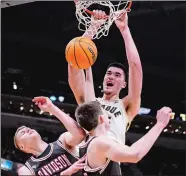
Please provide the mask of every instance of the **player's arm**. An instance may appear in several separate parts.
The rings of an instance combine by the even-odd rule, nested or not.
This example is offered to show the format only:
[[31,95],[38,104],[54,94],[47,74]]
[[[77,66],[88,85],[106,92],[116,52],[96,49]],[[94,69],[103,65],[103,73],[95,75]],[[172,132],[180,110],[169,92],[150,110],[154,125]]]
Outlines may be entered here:
[[68,115],[62,111],[56,106],[52,103],[50,99],[46,97],[36,97],[33,99],[33,103],[34,101],[42,111],[51,113],[52,114],[60,120],[68,131],[71,137],[67,138],[66,136],[65,139],[65,143],[70,146],[75,146],[77,145],[84,139],[85,135],[85,131],[79,126],[75,120]]
[[76,162],[67,169],[61,172],[60,175],[61,176],[68,176],[66,175],[70,176],[76,173],[80,170],[84,168],[86,165],[84,162],[86,158],[86,156],[84,156]]
[[138,114],[140,107],[141,101],[142,81],[143,78],[142,67],[139,54],[135,44],[132,37],[130,30],[128,26],[128,19],[127,12],[125,15],[121,17],[121,19],[115,21],[115,22],[121,33],[124,40],[126,52],[129,68],[128,90],[128,94],[123,100],[125,107],[127,111],[128,116],[130,121],[132,121],[134,117]]
[[62,134],[59,138],[59,140],[63,142],[66,146],[71,147],[75,146],[79,144],[84,140],[85,136],[85,132],[78,124],[75,120],[62,111],[56,106],[52,106],[54,107],[50,110],[50,114],[51,113],[59,119],[63,124],[67,130],[68,132]]
[[21,167],[18,171],[18,175],[21,176],[28,175],[29,176],[33,175],[29,169],[25,166]]
[[141,160],[148,152],[152,147],[155,142],[161,133],[164,128],[166,127],[169,122],[171,113],[172,111],[170,108],[166,107],[165,107],[158,111],[157,116],[157,122],[146,135],[141,138],[130,147],[117,143],[110,139],[106,137],[102,138],[101,137],[97,143],[99,147],[105,154],[105,157],[110,159],[114,161],[121,162],[126,162],[135,163]]
[[71,89],[73,93],[78,104],[79,105],[85,102],[91,101],[95,100],[95,96],[94,85],[93,80],[92,69],[90,66],[87,70],[86,68],[86,77],[83,70],[78,69],[74,68],[69,64],[68,65],[68,81]]
[[84,70],[80,69],[73,68],[69,63],[68,65],[68,82],[71,89],[73,93],[78,104],[79,105],[85,102],[85,77]]
[[86,68],[86,74],[85,89],[85,102],[94,101],[96,99],[95,94],[93,79],[92,69],[90,66],[87,70]]
[[113,161],[119,162],[136,163],[140,161],[148,152],[151,148],[159,136],[163,129],[162,126],[157,124],[143,137],[131,146],[131,147],[117,143],[114,141],[106,137],[104,138],[100,138],[98,142],[99,144],[99,150],[102,150],[102,154],[104,152],[105,159],[106,158],[108,158]]
[[[95,99],[95,95],[93,81],[91,66],[90,69],[86,70],[86,78],[83,70],[74,68],[69,64],[68,65],[68,81],[71,89],[73,93],[78,104],[81,104],[88,101],[93,100]],[[92,18],[91,24],[89,28],[83,35],[83,37],[88,37],[86,38],[92,39],[94,35],[95,35],[97,31],[96,30],[106,21],[101,19],[105,16],[105,13],[103,11],[95,10],[94,13],[97,19]],[[100,19],[102,20],[99,20]]]
[[[93,91],[89,91],[87,92],[88,87],[94,87],[92,84],[91,86],[89,81],[86,85],[86,80],[84,71],[83,69],[79,69],[73,68],[69,63],[68,65],[68,81],[71,89],[73,93],[78,104],[79,105],[85,102],[86,102],[85,97],[85,95],[87,99],[89,99],[87,95],[90,94],[88,95],[94,94],[94,89]],[[85,32],[82,36],[82,37],[86,37],[90,39],[92,39],[92,33],[90,32],[92,27],[91,25],[90,28],[86,31]],[[88,75],[92,74],[92,70],[89,70],[88,73]],[[97,31],[93,30],[94,33],[97,33],[95,32]],[[92,83],[93,85],[93,80]]]

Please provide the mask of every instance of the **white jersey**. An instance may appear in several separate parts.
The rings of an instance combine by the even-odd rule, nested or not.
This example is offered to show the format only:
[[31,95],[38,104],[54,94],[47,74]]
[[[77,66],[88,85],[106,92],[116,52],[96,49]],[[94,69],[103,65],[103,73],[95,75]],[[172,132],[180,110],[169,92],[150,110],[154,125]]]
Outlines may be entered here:
[[96,100],[100,103],[102,107],[108,114],[111,124],[110,129],[108,132],[108,136],[112,139],[120,143],[121,144],[125,144],[125,134],[127,130],[127,126],[129,122],[128,119],[127,114],[122,101],[121,99],[115,100],[110,101],[104,100],[101,98],[97,98]]

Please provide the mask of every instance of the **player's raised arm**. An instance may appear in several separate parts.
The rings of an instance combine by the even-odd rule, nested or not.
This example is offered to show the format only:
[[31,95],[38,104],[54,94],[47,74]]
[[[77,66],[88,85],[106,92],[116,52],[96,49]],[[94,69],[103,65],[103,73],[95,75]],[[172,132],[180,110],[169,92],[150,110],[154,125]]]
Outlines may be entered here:
[[[86,72],[86,78],[83,70],[74,68],[69,64],[68,65],[68,81],[71,89],[73,93],[78,104],[81,104],[90,100],[94,100],[95,95],[93,81],[92,72],[91,68],[87,69]],[[90,39],[96,34],[97,30],[105,21],[103,18],[105,15],[106,14],[102,11],[98,10],[94,10],[94,16],[92,16],[91,20],[91,24],[89,28],[83,35],[83,37],[86,37]]]
[[85,77],[84,70],[80,69],[73,68],[68,62],[68,82],[71,89],[73,93],[78,104],[79,105],[85,102]]
[[128,17],[126,12],[120,19],[116,20],[115,21],[116,25],[119,29],[121,33],[124,40],[127,58],[129,66],[129,70],[128,89],[128,94],[123,100],[125,106],[127,110],[127,113],[131,121],[132,121],[133,118],[138,114],[141,102],[142,81],[143,77],[142,68],[139,54],[134,42],[128,26]]
[[96,97],[95,98],[95,93],[93,80],[92,69],[90,66],[87,70],[86,68],[86,74],[85,89],[85,100],[86,102],[93,101],[94,101]]
[[107,137],[100,137],[94,140],[93,142],[95,143],[94,146],[99,146],[99,150],[101,150],[101,153],[104,153],[106,158],[108,158],[113,161],[120,162],[136,163],[137,162],[141,160],[148,152],[152,147],[164,128],[166,127],[169,122],[172,110],[167,107],[165,107],[158,111],[157,116],[157,122],[151,130],[144,136],[136,142],[130,147],[115,142]]
[[45,97],[36,97],[33,99],[33,103],[34,101],[42,111],[51,113],[52,114],[58,118],[63,124],[68,131],[70,133],[64,133],[65,135],[69,137],[65,137],[65,142],[66,140],[67,145],[71,146],[75,146],[79,144],[84,138],[85,137],[85,133],[83,129],[78,125],[76,121],[69,116],[58,108],[58,107],[53,104],[49,98]]

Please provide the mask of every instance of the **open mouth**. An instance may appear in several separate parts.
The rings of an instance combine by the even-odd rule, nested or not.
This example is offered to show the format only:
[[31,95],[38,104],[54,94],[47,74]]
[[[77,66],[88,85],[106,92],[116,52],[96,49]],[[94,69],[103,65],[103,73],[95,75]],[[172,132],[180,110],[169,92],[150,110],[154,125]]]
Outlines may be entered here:
[[114,84],[111,82],[107,82],[106,86],[107,84],[107,87],[112,87]]

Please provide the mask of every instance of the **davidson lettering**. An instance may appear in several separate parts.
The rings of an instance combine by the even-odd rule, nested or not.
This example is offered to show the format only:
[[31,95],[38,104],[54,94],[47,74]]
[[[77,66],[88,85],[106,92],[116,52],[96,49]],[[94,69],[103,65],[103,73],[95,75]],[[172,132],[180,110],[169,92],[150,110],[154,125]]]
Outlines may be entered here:
[[62,155],[52,160],[51,162],[44,166],[39,169],[38,174],[38,175],[43,176],[48,175],[52,175],[56,173],[60,172],[66,169],[72,165],[68,159],[65,154]]

